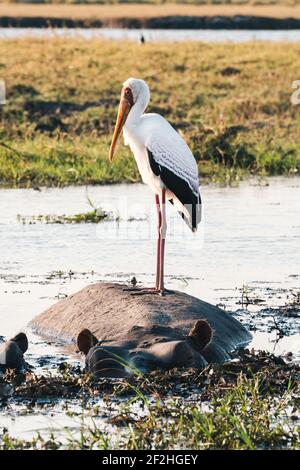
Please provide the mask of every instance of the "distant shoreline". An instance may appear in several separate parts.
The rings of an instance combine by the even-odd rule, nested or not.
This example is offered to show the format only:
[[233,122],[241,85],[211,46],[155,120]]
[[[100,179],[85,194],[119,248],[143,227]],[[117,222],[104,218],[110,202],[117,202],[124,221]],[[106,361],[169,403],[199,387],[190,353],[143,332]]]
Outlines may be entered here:
[[0,17],[0,27],[5,28],[50,28],[108,28],[137,29],[178,29],[186,30],[211,29],[218,30],[222,29],[235,30],[295,30],[300,29],[300,19],[292,18],[281,19],[265,17],[238,16],[230,17],[226,16],[210,17],[199,17],[171,16],[173,17],[135,18],[94,19],[76,19],[58,18],[36,17]]
[[185,5],[175,4],[153,5],[138,4],[98,5],[38,4],[0,4],[0,27],[45,28],[49,27],[64,28],[104,28],[167,29],[226,29],[257,30],[300,29],[300,6],[291,7],[285,6],[262,6],[246,5],[242,6],[226,5]]

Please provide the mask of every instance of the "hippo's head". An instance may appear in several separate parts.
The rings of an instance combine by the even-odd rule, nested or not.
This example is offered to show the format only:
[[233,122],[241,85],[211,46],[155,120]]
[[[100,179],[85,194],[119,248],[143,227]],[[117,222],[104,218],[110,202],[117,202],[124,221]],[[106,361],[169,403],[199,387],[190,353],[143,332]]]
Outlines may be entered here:
[[206,320],[197,320],[187,336],[182,339],[175,339],[163,337],[153,337],[153,341],[149,340],[146,347],[139,347],[139,345],[132,349],[116,346],[107,346],[97,340],[97,339],[89,330],[85,329],[80,332],[77,339],[78,349],[86,354],[86,370],[99,376],[114,377],[122,377],[130,375],[133,371],[137,369],[143,372],[147,372],[151,370],[160,369],[166,370],[176,367],[204,367],[207,363],[202,353],[211,341],[213,333],[212,329]]
[[11,339],[0,344],[0,364],[1,368],[8,369],[14,369],[20,371],[25,368],[25,363],[23,355],[28,349],[28,340],[26,334],[20,333]]

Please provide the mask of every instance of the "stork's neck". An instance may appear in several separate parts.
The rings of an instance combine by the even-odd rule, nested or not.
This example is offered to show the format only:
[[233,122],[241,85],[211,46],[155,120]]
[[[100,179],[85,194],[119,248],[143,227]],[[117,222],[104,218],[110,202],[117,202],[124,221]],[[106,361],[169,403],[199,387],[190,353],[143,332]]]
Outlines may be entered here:
[[133,106],[130,111],[125,124],[125,128],[129,129],[134,126],[138,124],[148,104],[150,97],[145,93],[141,93]]

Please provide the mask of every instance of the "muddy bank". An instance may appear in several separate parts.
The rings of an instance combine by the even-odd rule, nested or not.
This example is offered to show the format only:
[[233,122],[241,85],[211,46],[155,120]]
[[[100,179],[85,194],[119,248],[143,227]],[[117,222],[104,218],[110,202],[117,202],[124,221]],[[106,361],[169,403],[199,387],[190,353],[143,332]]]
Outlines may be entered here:
[[[299,415],[297,405],[299,398],[299,366],[285,363],[275,356],[261,352],[257,356],[245,350],[236,362],[222,366],[211,365],[203,369],[174,369],[167,372],[155,371],[149,376],[134,376],[125,380],[99,380],[95,382],[90,375],[83,375],[79,369],[70,368],[62,363],[57,374],[37,376],[34,372],[21,376],[8,374],[0,379],[1,414],[2,422],[5,426],[0,434],[0,449],[103,449],[103,439],[106,449],[133,449],[130,436],[134,435],[139,448],[187,448],[223,449],[252,448],[299,448]],[[236,423],[242,422],[249,436],[249,445],[245,446]],[[209,423],[211,431],[207,437],[207,425],[203,430],[200,426],[202,422]],[[24,422],[30,426],[29,430],[24,432]],[[199,423],[199,428],[195,429],[195,422]],[[55,426],[51,423],[55,415]],[[23,430],[15,427],[21,424]]]
[[36,16],[0,16],[0,27],[7,28],[11,27],[18,28],[46,28],[50,27],[61,28],[125,28],[129,29],[133,28],[138,29],[189,29],[191,30],[202,29],[254,30],[279,30],[300,29],[300,19],[291,17],[285,18],[279,18],[264,16],[256,16],[242,15],[228,16],[224,15],[216,16],[187,16],[176,15],[172,16],[152,17],[142,17],[98,18],[72,18],[58,17]]
[[0,377],[0,397],[4,399],[9,397],[27,399],[36,401],[50,397],[59,399],[75,397],[80,398],[83,394],[93,397],[100,395],[109,394],[111,398],[123,398],[134,397],[136,388],[148,396],[172,396],[180,394],[181,398],[187,398],[196,393],[199,400],[210,400],[216,396],[222,396],[231,388],[236,387],[240,374],[250,379],[258,375],[262,380],[261,395],[271,393],[272,397],[283,394],[291,381],[291,388],[296,390],[299,384],[300,376],[300,365],[285,362],[283,359],[262,351],[254,353],[246,349],[238,353],[236,361],[223,364],[211,364],[202,369],[189,368],[185,370],[181,368],[174,368],[168,371],[154,370],[148,376],[136,374],[123,380],[114,380],[102,378],[96,380],[90,375],[84,375],[81,369],[77,366],[71,366],[65,362],[58,364],[55,376],[50,374],[38,374],[32,371],[20,375],[10,371]]

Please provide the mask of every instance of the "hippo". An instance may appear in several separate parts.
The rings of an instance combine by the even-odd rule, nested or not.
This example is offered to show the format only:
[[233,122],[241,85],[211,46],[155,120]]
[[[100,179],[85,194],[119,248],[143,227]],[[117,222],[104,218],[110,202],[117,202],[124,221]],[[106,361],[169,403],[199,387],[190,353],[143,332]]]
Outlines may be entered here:
[[139,371],[145,373],[155,369],[167,370],[176,367],[193,367],[200,368],[207,365],[206,354],[208,358],[211,355],[209,345],[213,335],[212,327],[203,319],[197,321],[191,329],[188,335],[184,339],[167,341],[167,337],[162,334],[169,334],[165,329],[155,325],[149,332],[152,338],[135,349],[131,350],[121,346],[109,346],[100,341],[87,329],[83,329],[79,334],[77,338],[77,343],[78,349],[84,353],[86,357],[85,362],[86,365],[85,370],[92,373],[96,376],[123,377],[130,375],[132,372]]
[[166,370],[176,367],[190,367],[201,368],[212,362],[221,363],[230,360],[236,351],[248,343],[252,337],[248,330],[230,314],[215,306],[198,298],[179,291],[170,291],[163,297],[150,295],[133,296],[123,284],[99,282],[86,287],[80,291],[60,301],[33,319],[31,325],[37,333],[45,337],[75,345],[85,356],[85,370],[100,377],[125,377],[138,371],[146,373],[156,369]]
[[26,334],[20,333],[14,337],[9,340],[4,342],[0,344],[0,370],[4,371],[8,369],[12,369],[20,372],[26,369],[26,364],[23,355],[28,349],[28,340]]

